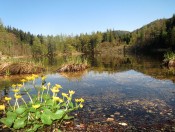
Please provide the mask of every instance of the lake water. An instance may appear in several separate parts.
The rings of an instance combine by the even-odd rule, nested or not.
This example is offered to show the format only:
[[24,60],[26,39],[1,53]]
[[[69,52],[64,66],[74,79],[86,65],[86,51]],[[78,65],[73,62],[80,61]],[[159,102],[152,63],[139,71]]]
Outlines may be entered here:
[[[68,92],[68,90],[75,90],[75,97],[81,97],[85,99],[85,104],[84,108],[71,114],[77,115],[73,122],[77,129],[82,129],[85,131],[95,130],[114,131],[121,131],[125,130],[138,131],[154,131],[159,130],[163,131],[168,130],[175,130],[175,120],[175,94],[174,73],[174,69],[169,69],[161,67],[161,59],[157,58],[147,57],[116,56],[115,56],[97,56],[86,60],[92,66],[87,70],[83,72],[75,73],[58,73],[54,72],[61,64],[61,62],[74,61],[84,61],[85,57],[71,58],[58,58],[51,62],[51,63],[47,60],[42,61],[49,66],[47,74],[46,82],[53,84],[59,83],[63,86],[62,92]],[[10,89],[7,88],[13,83],[18,81],[24,76],[20,76],[9,78],[1,79],[1,97],[5,94],[11,95]]]

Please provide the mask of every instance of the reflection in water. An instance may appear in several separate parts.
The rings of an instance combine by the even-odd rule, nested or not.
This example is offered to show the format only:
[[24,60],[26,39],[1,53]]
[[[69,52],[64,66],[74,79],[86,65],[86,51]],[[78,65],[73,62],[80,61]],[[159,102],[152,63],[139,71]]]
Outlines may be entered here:
[[175,96],[173,92],[175,91],[175,86],[173,82],[169,80],[160,80],[136,71],[134,70],[127,70],[129,71],[118,72],[111,74],[107,72],[99,73],[92,71],[88,72],[81,80],[74,82],[66,79],[58,74],[53,74],[48,76],[47,81],[54,83],[59,83],[64,87],[63,91],[67,91],[71,89],[76,91],[76,96],[85,98],[86,104],[83,110],[78,114],[82,115],[77,119],[77,122],[84,123],[88,124],[102,122],[100,123],[106,122],[107,118],[111,117],[115,119],[116,122],[124,122],[132,126],[139,127],[144,127],[145,124],[150,125],[154,125],[165,122],[169,120],[173,120],[175,117],[174,108],[175,110]]
[[83,70],[85,71],[71,72],[61,72],[60,75],[66,78],[71,81],[82,80],[82,77],[86,75],[87,71],[88,70]]
[[[92,67],[87,71],[75,73],[51,73],[47,75],[46,82],[50,82],[53,86],[56,82],[63,86],[62,92],[68,92],[68,90],[75,90],[76,92],[75,96],[85,98],[86,102],[84,109],[79,112],[77,117],[75,120],[76,123],[82,123],[88,125],[92,123],[99,124],[104,124],[108,118],[113,118],[115,122],[108,122],[108,124],[115,124],[116,129],[120,122],[125,122],[131,127],[139,128],[142,130],[148,129],[153,131],[157,129],[157,124],[166,124],[167,121],[172,121],[175,117],[175,84],[170,80],[173,80],[174,76],[169,74],[167,69],[160,67],[160,63],[159,59],[148,58],[142,57],[124,56],[95,56],[89,63]],[[50,69],[58,69],[59,66],[70,61],[84,61],[86,57],[79,57],[75,58],[69,57],[63,57],[65,58],[58,57]],[[47,59],[42,61],[44,61],[46,66],[50,64],[50,63]]]

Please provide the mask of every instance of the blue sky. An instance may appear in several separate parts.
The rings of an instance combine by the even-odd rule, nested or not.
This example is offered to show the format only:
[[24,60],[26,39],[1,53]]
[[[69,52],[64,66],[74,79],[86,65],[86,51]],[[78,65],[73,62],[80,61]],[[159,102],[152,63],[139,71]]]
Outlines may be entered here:
[[9,25],[15,27],[24,31],[28,32],[28,31],[34,34],[52,35],[67,34],[67,35],[85,33],[90,33],[94,31],[106,31],[106,29],[123,30],[133,31],[134,30],[157,19],[164,18],[170,18],[175,12],[175,0],[2,0],[0,6],[0,17],[2,21],[5,26]]

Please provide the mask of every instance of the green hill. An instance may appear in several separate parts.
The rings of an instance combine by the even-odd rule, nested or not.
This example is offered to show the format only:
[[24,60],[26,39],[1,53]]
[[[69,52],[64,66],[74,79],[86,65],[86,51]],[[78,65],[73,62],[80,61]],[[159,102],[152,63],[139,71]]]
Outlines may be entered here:
[[9,33],[5,27],[4,27],[2,23],[0,23],[0,51],[1,55],[16,56],[26,55],[30,53],[29,46],[21,41],[14,33],[10,32]]
[[[71,54],[75,52],[80,52],[89,54],[90,53],[92,54],[101,52],[107,49],[114,48],[118,49],[117,46],[126,45],[130,45],[133,47],[134,51],[143,51],[147,52],[162,49],[170,50],[175,51],[175,14],[173,17],[168,19],[160,19],[152,22],[146,25],[139,29],[137,29],[132,32],[125,31],[119,30],[111,30],[109,29],[105,32],[93,32],[90,34],[82,34],[74,36],[68,35],[46,36],[38,35],[34,35],[29,32],[25,32],[21,30],[14,28],[9,27],[11,26],[4,27],[0,21],[0,53],[11,56],[28,55],[38,56],[42,55],[46,55],[51,56],[57,54]],[[138,53],[144,53],[140,52]]]
[[168,49],[175,50],[175,15],[172,16],[174,17],[167,19],[160,19],[150,23],[144,26],[143,27],[132,32],[131,35],[129,44],[132,45],[134,45],[135,49],[140,50],[142,50],[146,52],[149,51],[161,49]]

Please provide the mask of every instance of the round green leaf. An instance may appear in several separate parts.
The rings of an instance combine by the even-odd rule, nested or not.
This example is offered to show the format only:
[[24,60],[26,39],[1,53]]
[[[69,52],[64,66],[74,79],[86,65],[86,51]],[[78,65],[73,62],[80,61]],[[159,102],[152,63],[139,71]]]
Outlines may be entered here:
[[22,107],[23,108],[20,107],[16,109],[15,112],[19,115],[23,114],[25,112],[26,108]]
[[26,120],[25,122],[26,118],[19,118],[21,119],[16,119],[14,123],[14,127],[13,125],[14,129],[18,129],[23,128],[26,126]]
[[44,113],[41,115],[41,120],[43,124],[51,125],[52,123],[51,116]]

